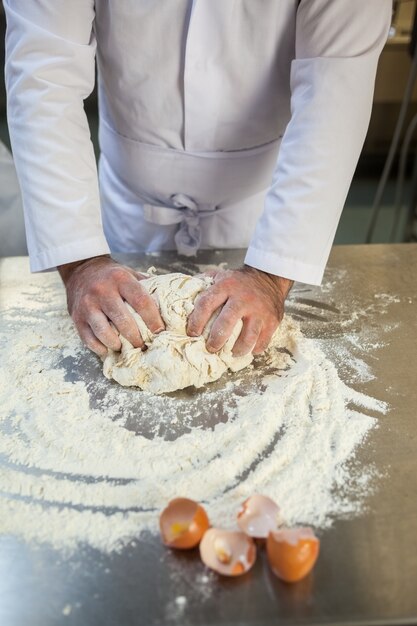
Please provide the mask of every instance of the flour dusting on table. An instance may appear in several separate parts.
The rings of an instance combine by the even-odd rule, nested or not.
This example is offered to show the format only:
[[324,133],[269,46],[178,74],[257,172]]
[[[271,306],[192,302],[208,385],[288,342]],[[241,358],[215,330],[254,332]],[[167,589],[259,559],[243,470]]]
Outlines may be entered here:
[[[372,484],[373,470],[355,467],[354,453],[387,408],[386,404],[356,391],[343,382],[321,341],[303,336],[295,319],[304,307],[302,290],[289,302],[288,311],[269,353],[238,374],[230,374],[198,391],[162,396],[120,387],[102,376],[100,361],[82,346],[66,312],[64,292],[55,273],[30,276],[25,259],[0,263],[0,533],[15,534],[30,542],[47,543],[68,553],[84,543],[105,552],[121,549],[145,530],[157,532],[158,515],[169,499],[181,495],[205,502],[212,524],[233,527],[240,503],[252,493],[262,493],[276,499],[288,524],[311,524],[318,528],[327,528],[335,517],[358,513]],[[358,349],[357,338],[346,323],[346,341],[333,339],[342,361],[349,361],[349,344],[353,351]],[[356,354],[356,372],[351,369],[349,382],[372,379],[371,368]],[[384,297],[376,301],[382,307]]]

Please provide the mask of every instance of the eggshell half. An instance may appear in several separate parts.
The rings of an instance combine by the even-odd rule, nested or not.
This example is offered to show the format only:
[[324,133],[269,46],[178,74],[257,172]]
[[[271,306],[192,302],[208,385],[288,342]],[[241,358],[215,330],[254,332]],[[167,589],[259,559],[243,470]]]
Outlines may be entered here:
[[240,529],[251,537],[259,539],[268,537],[269,532],[277,530],[279,525],[282,520],[280,514],[280,509],[276,503],[270,498],[259,494],[255,494],[247,499],[242,505],[237,517],[237,522]]
[[168,546],[179,549],[191,549],[198,545],[202,537],[209,527],[210,523],[205,510],[199,503],[187,498],[176,498],[170,502],[160,515],[160,530],[163,543]]
[[243,532],[235,531],[229,531],[216,528],[211,528],[205,534],[200,544],[200,554],[203,562],[211,569],[223,575],[230,576],[239,576],[249,571],[254,564],[256,559],[256,547],[254,541]]
[[283,529],[269,533],[266,546],[267,550],[267,558],[272,570],[277,577],[286,582],[291,583],[296,582],[307,576],[314,566],[318,557],[320,546],[320,541],[314,534],[311,528],[295,528],[291,529]]

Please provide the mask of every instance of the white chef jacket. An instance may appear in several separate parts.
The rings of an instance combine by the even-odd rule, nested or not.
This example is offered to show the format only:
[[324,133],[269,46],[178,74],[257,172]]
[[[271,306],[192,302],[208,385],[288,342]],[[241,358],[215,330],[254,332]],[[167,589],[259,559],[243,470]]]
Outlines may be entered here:
[[[32,271],[40,271],[69,262],[107,253],[111,250],[140,251],[177,246],[182,253],[191,253],[198,247],[249,245],[245,262],[265,272],[319,285],[369,122],[377,61],[388,34],[392,0],[152,0],[3,0],[7,19],[6,52],[6,83],[8,94],[8,117],[13,151],[22,192]],[[100,122],[100,186],[83,101],[93,89],[97,56]]]

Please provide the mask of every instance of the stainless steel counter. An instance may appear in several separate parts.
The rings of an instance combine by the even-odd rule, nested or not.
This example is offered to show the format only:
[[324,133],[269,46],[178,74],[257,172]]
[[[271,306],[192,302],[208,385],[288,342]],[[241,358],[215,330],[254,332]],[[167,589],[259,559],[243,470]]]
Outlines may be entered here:
[[[339,246],[333,250],[322,289],[297,285],[288,304],[288,311],[300,320],[306,334],[319,338],[330,356],[350,319],[349,333],[358,333],[368,326],[374,330],[391,327],[371,365],[376,378],[356,388],[389,403],[392,407],[358,455],[360,464],[374,463],[380,474],[374,493],[367,499],[365,512],[353,519],[336,520],[332,528],[322,534],[322,552],[313,574],[300,583],[289,587],[281,583],[269,572],[263,558],[259,558],[252,572],[237,580],[204,579],[202,566],[196,554],[174,554],[164,549],[157,538],[147,537],[117,554],[106,556],[85,547],[68,560],[47,547],[32,547],[11,536],[0,537],[0,626],[50,626],[60,624],[79,626],[182,625],[220,625],[265,626],[275,624],[390,624],[417,624],[417,245]],[[179,263],[171,253],[157,257],[127,258],[129,264],[145,269],[151,264],[168,270],[175,261],[175,271],[194,272],[197,268],[194,262]],[[202,252],[196,262],[202,264],[227,262],[232,268],[242,261],[243,251]],[[385,294],[387,302],[383,315],[370,305],[375,302],[375,294]],[[367,315],[351,315],[358,310],[367,310]],[[184,604],[177,602],[178,595],[188,598]],[[348,363],[341,373],[348,372]]]

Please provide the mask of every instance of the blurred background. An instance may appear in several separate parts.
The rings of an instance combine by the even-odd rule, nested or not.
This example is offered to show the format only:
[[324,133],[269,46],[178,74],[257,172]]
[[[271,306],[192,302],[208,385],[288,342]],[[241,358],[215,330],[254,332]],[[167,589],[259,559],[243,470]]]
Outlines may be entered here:
[[[417,30],[415,17],[417,0],[394,0],[392,26],[389,38],[380,60],[370,127],[335,239],[335,244],[350,244],[370,242],[417,241],[417,168],[416,149],[417,127],[417,55],[416,50]],[[8,209],[0,208],[0,256],[27,254],[23,232],[23,221],[16,198],[11,197]],[[6,101],[3,72],[0,79],[0,142],[0,164],[5,174],[0,177],[0,188],[7,184],[13,175],[5,147],[10,148],[6,115]],[[94,92],[85,105],[97,154],[99,150],[97,142],[97,100]],[[4,65],[4,43],[5,19],[3,7],[0,0],[0,67]]]

